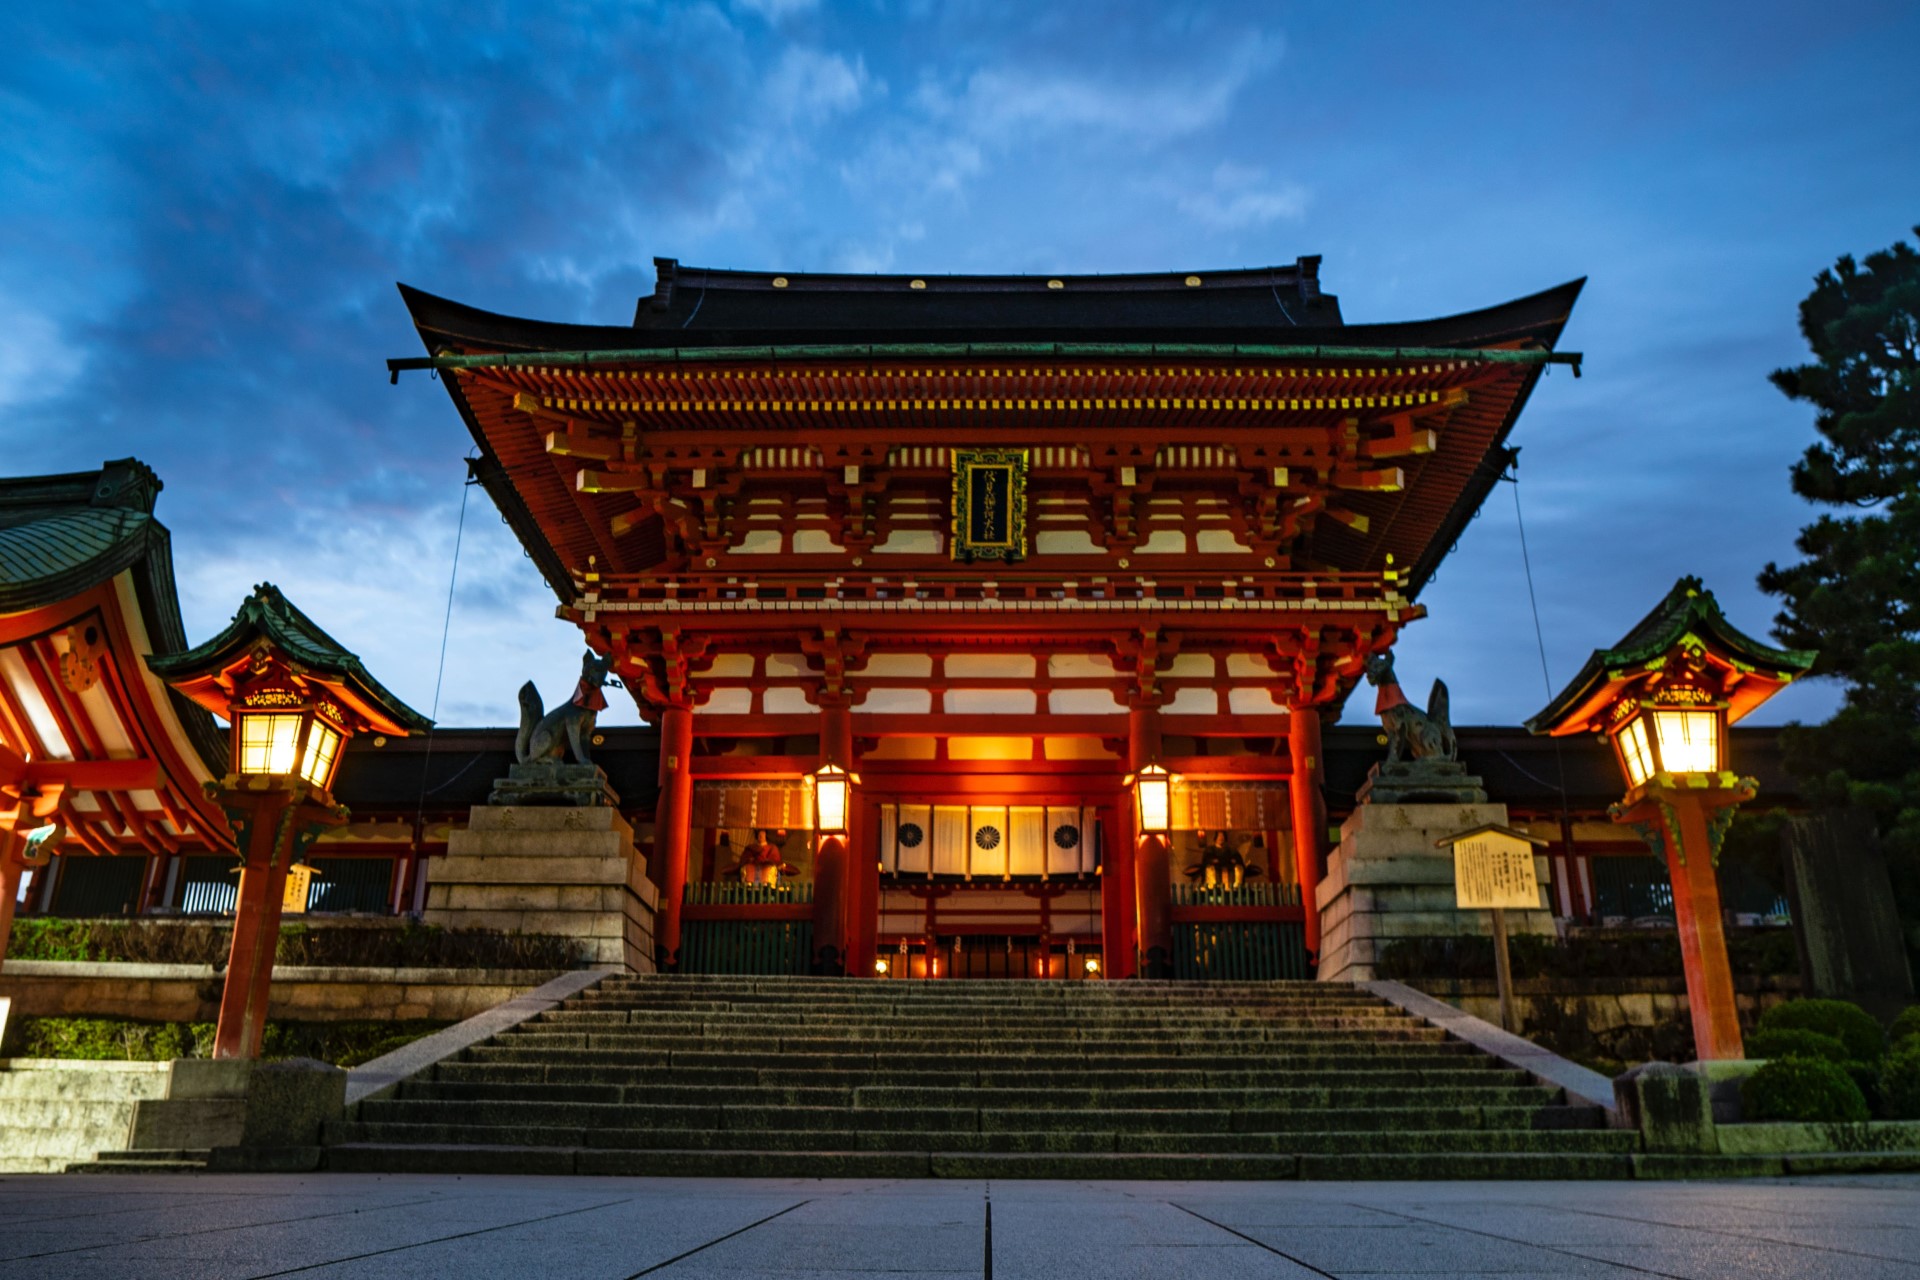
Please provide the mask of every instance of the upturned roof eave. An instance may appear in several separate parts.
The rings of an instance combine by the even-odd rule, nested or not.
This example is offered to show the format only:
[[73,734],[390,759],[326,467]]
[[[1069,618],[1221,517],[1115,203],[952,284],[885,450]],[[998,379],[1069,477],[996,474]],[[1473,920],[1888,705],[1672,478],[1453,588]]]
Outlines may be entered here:
[[281,649],[301,669],[346,686],[359,710],[381,730],[398,735],[430,730],[432,722],[399,699],[372,677],[358,657],[338,644],[269,584],[264,584],[245,600],[226,629],[201,644],[179,653],[148,658],[149,669],[168,682],[184,682],[199,677],[212,677],[242,660],[257,641],[264,639]]
[[1593,713],[1590,705],[1618,675],[1642,667],[1668,652],[1690,632],[1710,641],[1735,662],[1763,673],[1782,685],[1808,672],[1818,656],[1813,652],[1773,648],[1734,627],[1698,578],[1681,578],[1662,601],[1612,647],[1594,650],[1572,680],[1539,712],[1522,723],[1531,733],[1557,735],[1584,731]]

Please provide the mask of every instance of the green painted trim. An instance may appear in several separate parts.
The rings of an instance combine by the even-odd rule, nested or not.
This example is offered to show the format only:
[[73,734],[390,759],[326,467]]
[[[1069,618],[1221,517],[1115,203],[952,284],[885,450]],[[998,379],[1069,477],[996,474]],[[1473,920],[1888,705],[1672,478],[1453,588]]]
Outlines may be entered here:
[[1537,366],[1555,364],[1572,366],[1577,374],[1583,362],[1583,353],[1530,350],[1430,347],[1298,346],[1229,344],[1032,343],[960,343],[836,344],[632,349],[441,355],[389,359],[386,366],[393,375],[410,370],[612,365],[639,363],[708,363],[734,361],[776,361],[903,359],[941,359],[975,357],[1153,357],[1380,360],[1464,360],[1479,363]]

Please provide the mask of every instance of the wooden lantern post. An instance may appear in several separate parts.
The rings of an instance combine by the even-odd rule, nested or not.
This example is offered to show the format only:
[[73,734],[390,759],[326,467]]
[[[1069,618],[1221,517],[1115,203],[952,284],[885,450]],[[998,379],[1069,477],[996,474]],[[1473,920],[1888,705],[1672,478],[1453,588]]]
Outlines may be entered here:
[[1731,626],[1698,578],[1682,578],[1660,604],[1612,649],[1595,651],[1576,678],[1526,725],[1535,734],[1599,733],[1609,737],[1627,784],[1627,794],[1608,812],[1647,841],[1668,868],[1699,1060],[1738,1059],[1744,1056],[1725,938],[1716,871],[1722,839],[1739,805],[1755,796],[1756,783],[1729,770],[1726,729],[1813,665],[1815,654],[1767,647]]
[[429,722],[388,693],[368,675],[356,656],[343,649],[267,584],[257,587],[222,633],[196,648],[175,655],[149,657],[149,667],[178,692],[231,722],[230,769],[221,780],[207,783],[207,794],[220,805],[232,826],[241,863],[230,957],[220,1006],[214,1052],[216,1058],[258,1057],[266,1022],[274,956],[290,869],[325,829],[346,822],[349,811],[335,803],[329,789],[347,741],[361,731],[400,736],[429,727]]

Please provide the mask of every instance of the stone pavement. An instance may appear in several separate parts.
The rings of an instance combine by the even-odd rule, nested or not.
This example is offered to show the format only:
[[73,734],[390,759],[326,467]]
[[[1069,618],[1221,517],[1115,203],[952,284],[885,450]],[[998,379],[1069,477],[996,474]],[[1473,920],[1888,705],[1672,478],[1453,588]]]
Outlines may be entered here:
[[717,1276],[823,1279],[880,1275],[1116,1280],[1255,1277],[1646,1277],[1872,1280],[1920,1276],[1920,1175],[1682,1183],[1317,1183],[853,1181],[330,1174],[274,1177],[239,1175],[16,1176],[0,1178],[0,1278],[215,1280],[294,1275],[334,1278],[567,1276],[568,1280]]

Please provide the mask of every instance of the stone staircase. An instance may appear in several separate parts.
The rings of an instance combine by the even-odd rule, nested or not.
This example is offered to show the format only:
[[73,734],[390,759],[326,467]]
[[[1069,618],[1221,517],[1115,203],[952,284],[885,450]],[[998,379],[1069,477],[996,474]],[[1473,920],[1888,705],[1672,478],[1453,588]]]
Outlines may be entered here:
[[325,1130],[326,1167],[337,1170],[762,1176],[1220,1178],[1631,1177],[1636,1134],[1608,1129],[1600,1107],[1567,1105],[1565,1096],[1365,992],[1338,983],[1054,983],[618,976],[401,1084],[392,1097],[364,1100]]
[[0,1173],[63,1172],[73,1163],[93,1160],[98,1151],[126,1146],[138,1101],[166,1096],[168,1063],[22,1059],[0,1062]]

